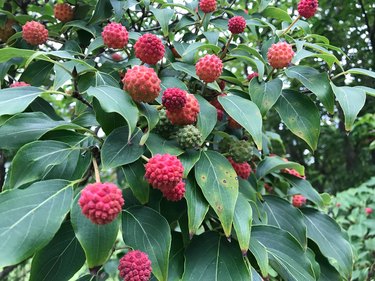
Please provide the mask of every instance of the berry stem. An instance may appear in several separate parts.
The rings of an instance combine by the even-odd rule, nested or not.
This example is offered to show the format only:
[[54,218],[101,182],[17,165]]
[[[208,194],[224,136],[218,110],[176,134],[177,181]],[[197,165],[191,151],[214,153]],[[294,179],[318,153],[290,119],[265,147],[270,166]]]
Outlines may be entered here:
[[222,54],[220,58],[221,59],[225,58],[228,48],[232,40],[234,35],[233,34],[232,32],[231,35],[229,38],[229,39],[226,44]]
[[200,22],[197,30],[199,31],[199,30],[202,26],[207,14],[205,12],[204,15]]
[[269,81],[272,77],[273,71],[274,73],[274,68],[272,68],[272,69],[268,75],[266,81]]
[[128,49],[126,48],[123,49],[127,55],[128,60],[131,56]]
[[95,179],[97,183],[100,183],[101,181],[99,171],[98,165],[95,157],[93,157],[92,159],[95,175]]
[[288,27],[280,36],[280,37],[286,34],[296,23],[301,17],[301,15],[299,15]]
[[145,157],[147,156],[141,155],[141,158],[145,160],[147,163],[149,160],[149,158]]

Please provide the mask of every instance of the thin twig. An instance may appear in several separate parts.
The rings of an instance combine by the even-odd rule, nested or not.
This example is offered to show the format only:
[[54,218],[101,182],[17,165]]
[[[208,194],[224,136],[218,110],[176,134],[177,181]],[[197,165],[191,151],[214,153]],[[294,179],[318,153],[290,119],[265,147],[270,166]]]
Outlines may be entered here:
[[101,181],[100,177],[99,168],[95,157],[93,157],[92,160],[93,165],[95,174],[95,179],[97,183],[100,183]]

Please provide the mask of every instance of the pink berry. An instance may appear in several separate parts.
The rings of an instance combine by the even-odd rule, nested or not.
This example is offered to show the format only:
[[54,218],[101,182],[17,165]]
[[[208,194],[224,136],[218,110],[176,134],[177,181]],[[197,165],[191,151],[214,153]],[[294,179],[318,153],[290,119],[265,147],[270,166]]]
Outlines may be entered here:
[[178,88],[169,88],[164,91],[162,98],[162,103],[166,108],[167,110],[174,111],[182,109],[185,105],[187,100],[187,92]]
[[276,44],[274,44],[269,48],[267,56],[268,58],[269,63],[273,68],[280,69],[288,66],[291,62],[294,56],[294,52],[292,48],[288,43],[284,42],[280,42]]
[[187,98],[186,103],[183,108],[180,109],[182,110],[172,111],[168,110],[166,111],[167,117],[171,122],[174,125],[190,125],[196,123],[200,109],[200,107],[198,101],[195,97],[195,96],[191,94],[187,94]]
[[100,34],[102,35],[104,44],[110,48],[117,49],[122,49],[127,45],[128,41],[128,32],[127,30],[122,24],[113,22],[105,26],[102,33]]
[[298,5],[298,11],[301,16],[306,18],[306,19],[310,18],[314,16],[318,8],[318,0],[301,0]]
[[205,55],[204,57],[200,58],[196,65],[196,73],[200,79],[207,83],[213,82],[220,77],[221,74],[223,69],[223,64],[221,60],[218,56],[214,55]]
[[143,62],[152,65],[157,64],[157,62],[161,60],[163,57],[165,52],[165,48],[161,40],[156,36],[152,34],[147,33],[147,34],[142,35],[136,42],[134,46],[135,54],[135,56],[141,60]]
[[20,82],[15,82],[10,85],[10,88],[18,87],[22,87],[29,86],[31,85],[22,81],[18,81]]
[[42,44],[46,42],[48,38],[48,31],[43,24],[40,23],[35,21],[28,21],[22,28],[22,36],[24,40],[28,43],[32,45],[38,45]]
[[217,5],[216,0],[200,0],[199,4],[200,8],[203,12],[207,14],[207,13],[211,13],[215,11]]
[[137,250],[132,250],[134,251],[130,251],[121,258],[119,264],[118,269],[120,273],[120,277],[125,281],[146,281],[150,280],[152,271],[151,262],[147,254],[141,251]]
[[299,208],[306,204],[306,198],[304,196],[300,195],[294,195],[292,201],[293,206],[297,207],[298,208]]
[[228,24],[228,28],[231,33],[236,34],[238,34],[243,33],[246,27],[246,20],[241,16],[236,16],[229,19]]

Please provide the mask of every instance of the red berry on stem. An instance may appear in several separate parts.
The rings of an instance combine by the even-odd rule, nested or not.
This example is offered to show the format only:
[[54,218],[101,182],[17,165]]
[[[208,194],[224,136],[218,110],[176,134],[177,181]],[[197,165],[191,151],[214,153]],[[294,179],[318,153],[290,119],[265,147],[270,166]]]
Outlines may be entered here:
[[272,45],[269,49],[267,55],[269,63],[273,68],[280,69],[288,66],[291,62],[294,56],[294,52],[292,48],[292,46],[285,42],[280,42],[276,44],[272,44]]
[[134,46],[135,54],[135,56],[141,60],[143,62],[152,65],[157,64],[157,62],[161,60],[163,57],[165,52],[165,48],[161,40],[156,36],[152,34],[147,33],[147,34],[142,35],[136,42]]
[[102,33],[103,41],[106,46],[110,48],[117,49],[122,49],[127,45],[128,41],[128,32],[124,26],[119,23],[112,22],[105,26]]
[[134,250],[127,253],[120,259],[118,269],[120,273],[120,277],[125,281],[147,281],[151,278],[151,274],[152,270],[151,263],[147,254],[138,250]]
[[166,111],[167,117],[171,122],[174,125],[189,125],[194,124],[197,120],[198,115],[200,111],[200,107],[198,101],[195,97],[195,96],[191,94],[187,94],[187,98],[186,103],[182,109],[177,111],[172,111],[168,110]]
[[20,82],[15,82],[10,85],[10,88],[19,87],[31,86],[31,85],[22,81],[18,81]]
[[301,0],[298,5],[298,11],[301,16],[306,18],[306,19],[310,18],[314,16],[318,8],[318,0]]
[[162,98],[162,103],[166,108],[167,110],[174,111],[182,109],[186,103],[187,99],[187,92],[178,88],[169,88],[164,91]]
[[301,207],[306,204],[306,198],[304,196],[300,195],[294,195],[292,201],[293,206],[298,207],[298,208]]
[[246,20],[241,16],[236,16],[229,19],[228,24],[228,28],[231,33],[236,34],[238,34],[243,33],[246,27]]
[[221,60],[218,56],[214,55],[205,55],[204,57],[200,58],[196,65],[196,73],[200,79],[204,81],[206,83],[214,82],[217,78],[219,78],[222,72],[223,68],[223,64]]
[[59,3],[61,4],[56,4],[54,7],[54,17],[62,22],[67,22],[72,20],[74,16],[74,12],[72,7],[69,4],[65,3]]
[[203,12],[207,14],[207,13],[211,13],[215,11],[217,5],[216,0],[200,0],[199,4],[200,8]]
[[40,23],[35,21],[28,21],[22,28],[22,36],[24,40],[28,43],[32,45],[38,45],[42,44],[46,42],[48,38],[48,31],[43,24]]
[[249,176],[252,171],[251,167],[247,162],[239,163],[235,162],[231,157],[227,157],[228,161],[229,161],[236,172],[238,176],[244,179],[248,179]]

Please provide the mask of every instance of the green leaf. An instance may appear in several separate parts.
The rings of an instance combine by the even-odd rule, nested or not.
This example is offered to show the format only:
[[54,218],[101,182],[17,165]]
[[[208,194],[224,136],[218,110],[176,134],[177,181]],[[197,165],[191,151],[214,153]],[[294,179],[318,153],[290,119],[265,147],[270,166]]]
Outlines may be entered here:
[[304,196],[308,199],[316,204],[320,207],[324,207],[324,203],[322,198],[319,194],[311,185],[309,181],[302,179],[289,175],[284,175],[284,177],[293,187],[289,192],[289,194],[300,194]]
[[[27,144],[20,149],[19,149],[12,162],[11,168],[8,174],[6,189],[12,188],[18,188],[37,180],[53,178],[59,178],[73,180],[81,177],[83,175],[75,175],[75,171],[80,152],[80,147],[73,147],[65,143],[56,141],[36,141]],[[55,177],[54,173],[60,174],[59,177]]]
[[184,173],[183,177],[186,178],[191,170],[199,159],[200,157],[201,151],[189,150],[187,151],[185,151],[181,156],[180,154],[179,158],[183,165],[184,169]]
[[330,81],[327,73],[320,73],[315,69],[311,67],[305,66],[293,66],[285,70],[286,75],[290,78],[293,78],[298,80],[309,90],[316,95],[326,108],[329,113],[333,114],[334,110],[334,96],[330,85]]
[[167,88],[179,88],[183,90],[188,91],[188,89],[186,85],[179,79],[175,77],[162,77],[161,80],[161,88],[163,93]]
[[233,225],[236,232],[237,239],[239,243],[241,251],[245,256],[249,248],[251,231],[252,221],[252,209],[248,201],[240,194],[237,200],[234,214]]
[[258,149],[262,150],[262,117],[260,112],[257,106],[252,102],[238,96],[222,96],[217,99],[223,107],[226,112],[236,121],[249,132],[258,148]]
[[374,78],[375,78],[375,72],[370,70],[358,68],[354,68],[350,69],[344,72],[352,74],[358,74],[368,76]]
[[18,189],[4,192],[0,195],[0,230],[0,249],[1,253],[0,260],[0,267],[2,267],[16,264],[24,260],[45,246],[53,237],[60,227],[61,224],[69,210],[73,199],[73,190],[68,181],[60,180],[49,180],[35,183],[27,188],[22,190]]
[[187,203],[188,213],[188,218],[189,236],[192,238],[200,227],[209,209],[209,206],[203,195],[196,182],[192,177],[188,177],[186,181],[186,189],[185,198]]
[[298,209],[294,207],[287,201],[279,197],[267,195],[268,196],[263,196],[264,202],[263,201],[264,210],[266,211],[268,220],[268,225],[272,225],[287,231],[297,240],[305,250],[307,246],[306,229],[306,225],[304,224],[303,217],[301,213]]
[[103,144],[101,151],[101,156],[103,167],[106,170],[128,164],[133,162],[137,160],[142,155],[144,151],[144,147],[139,144],[142,136],[142,131],[137,128],[136,129],[130,139],[128,135],[129,130],[128,127],[119,127],[112,131],[106,139]]
[[254,239],[253,239],[251,240],[250,241],[250,245],[249,249],[250,251],[254,256],[261,272],[263,277],[264,276],[268,276],[269,266],[269,258],[267,248],[262,244],[258,241]]
[[196,180],[200,187],[206,199],[219,217],[225,233],[228,237],[230,236],[237,197],[238,197],[238,184],[237,175],[228,160],[223,156],[217,152],[213,151],[203,151],[199,160],[195,166],[195,174]]
[[269,6],[262,12],[263,16],[270,18],[273,18],[290,23],[292,22],[292,20],[288,13],[285,11],[281,9],[276,7]]
[[180,280],[184,270],[184,252],[185,250],[183,242],[182,233],[178,232],[172,232],[172,241],[170,254],[169,261],[168,280],[172,281],[176,280]]
[[119,114],[125,119],[128,124],[129,133],[128,136],[130,137],[132,132],[135,130],[136,124],[138,120],[138,110],[130,96],[121,89],[109,86],[101,86],[97,87],[91,87],[87,90],[87,94],[96,98],[105,112],[113,113],[114,112]]
[[365,104],[366,98],[366,92],[363,90],[358,88],[343,86],[345,87],[338,87],[331,83],[332,88],[335,95],[344,113],[345,117],[345,128],[348,132],[352,129],[354,122],[358,114]]
[[297,92],[289,90],[284,90],[282,94],[277,102],[275,107],[282,120],[286,125],[292,132],[294,134],[302,139],[309,145],[312,150],[316,150],[319,136],[320,132],[320,114],[318,109],[311,99]]
[[261,161],[259,163],[256,170],[256,175],[257,179],[260,179],[273,172],[287,168],[292,169],[294,169],[302,175],[304,175],[304,167],[296,162],[286,161],[283,159],[277,156],[273,156],[271,157],[266,157]]
[[45,85],[50,83],[50,79],[52,68],[53,70],[54,65],[53,63],[46,61],[36,61],[32,63],[25,69],[20,78],[21,81],[24,81],[34,86],[40,86]]
[[140,203],[145,204],[148,202],[149,198],[149,192],[150,188],[149,184],[145,179],[144,177],[145,173],[145,169],[141,159],[131,164],[123,166],[120,169],[124,175],[126,180],[126,182],[130,187],[134,195],[139,201]]
[[0,90],[0,115],[12,115],[24,111],[29,105],[33,101],[45,91],[35,87],[26,86],[28,87],[23,87],[9,88]]
[[204,141],[212,131],[214,128],[216,124],[217,120],[217,110],[205,99],[201,96],[199,95],[195,95],[199,103],[200,107],[200,111],[198,117],[197,123],[197,127],[201,133],[202,135],[202,141]]
[[89,22],[91,24],[99,22],[99,21],[107,19],[111,17],[112,15],[112,6],[108,0],[99,0],[95,2],[97,3],[96,4],[94,12]]
[[148,125],[147,131],[144,133],[139,143],[140,145],[144,145],[144,144],[147,140],[152,129],[156,126],[159,121],[159,115],[158,110],[153,106],[145,103],[137,105],[139,106],[140,114],[146,118]]
[[251,234],[252,238],[250,244],[254,240],[258,241],[261,244],[267,249],[270,264],[275,271],[281,276],[283,280],[296,281],[313,281],[315,280],[309,259],[307,257],[302,247],[293,236],[286,231],[273,226],[257,225],[252,227],[252,232]]
[[5,123],[1,125],[0,130],[0,145],[2,149],[11,150],[15,150],[19,148],[23,145],[38,139],[47,132],[53,130],[78,129],[83,129],[83,128],[75,124],[64,121],[58,121],[50,119],[48,116],[41,112],[27,112],[15,115],[8,119]]
[[156,19],[159,23],[165,37],[167,37],[169,32],[169,23],[172,18],[174,14],[174,10],[170,9],[157,9],[153,7],[150,7],[150,10],[154,15]]
[[82,214],[82,212],[78,202],[80,196],[79,192],[74,201],[71,210],[71,221],[75,234],[85,253],[87,264],[89,268],[102,265],[107,261],[111,254],[119,231],[121,219],[121,214],[113,221],[109,224],[101,225],[95,224]]
[[185,152],[179,147],[175,141],[167,140],[164,139],[158,135],[153,133],[150,133],[149,137],[146,142],[147,147],[153,155],[158,154],[166,154],[166,153],[177,156]]
[[138,249],[148,254],[149,257],[152,263],[152,272],[158,280],[163,281],[168,280],[168,271],[169,257],[171,245],[171,231],[167,221],[159,213],[152,209],[147,207],[131,207],[131,208],[124,210],[122,228],[123,239],[126,245],[128,245],[134,249]]
[[4,48],[0,49],[0,62],[6,62],[13,58],[17,57],[20,58],[24,58],[26,59],[36,53],[36,52],[32,50],[22,49],[22,52],[20,52],[20,49],[16,48],[6,47],[8,48]]
[[283,84],[281,80],[277,78],[269,82],[263,82],[259,83],[258,79],[252,79],[249,85],[249,94],[253,102],[257,105],[261,113],[264,117],[267,113],[277,101],[281,94]]
[[350,280],[351,278],[353,262],[353,256],[351,246],[344,236],[340,228],[332,218],[312,208],[303,208],[302,210],[307,228],[307,236],[317,244],[322,254],[329,259],[330,263],[335,267],[342,277],[346,280]]
[[[185,271],[181,281],[191,281],[189,280],[204,281],[208,280],[223,281],[233,280],[240,281],[251,280],[251,274],[248,269],[242,256],[237,243],[235,241],[229,242],[222,236],[214,232],[205,232],[204,234],[194,237],[187,249],[185,255]],[[204,249],[204,254],[202,254],[202,249]]]
[[35,254],[33,258],[31,266],[30,281],[50,280],[59,281],[66,281],[73,277],[76,272],[85,264],[85,254],[75,235],[72,227],[70,221],[64,222],[59,230],[49,244]]

